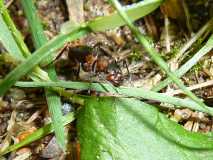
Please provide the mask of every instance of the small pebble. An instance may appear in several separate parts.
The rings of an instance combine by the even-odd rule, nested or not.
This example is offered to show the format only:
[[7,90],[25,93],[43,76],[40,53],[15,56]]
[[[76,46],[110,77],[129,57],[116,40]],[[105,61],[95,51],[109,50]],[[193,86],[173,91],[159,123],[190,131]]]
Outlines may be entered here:
[[56,141],[55,135],[49,142],[48,144],[44,149],[41,154],[41,157],[46,158],[52,158],[57,159],[58,156],[59,158],[62,153],[63,152],[60,148]]
[[74,107],[69,103],[64,103],[62,107],[62,111],[63,115],[65,115],[70,112],[73,112],[74,111]]

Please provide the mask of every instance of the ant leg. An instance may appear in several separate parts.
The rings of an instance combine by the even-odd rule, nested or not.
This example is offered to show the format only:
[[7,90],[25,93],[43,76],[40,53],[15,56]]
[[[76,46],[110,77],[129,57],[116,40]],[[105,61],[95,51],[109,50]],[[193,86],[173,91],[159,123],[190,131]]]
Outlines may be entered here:
[[96,73],[97,69],[97,62],[99,58],[99,56],[98,52],[97,52],[94,58],[95,58],[95,60],[92,65],[92,72],[95,73]]
[[100,46],[100,49],[104,52],[102,53],[106,56],[114,59],[113,54],[114,56],[114,52],[110,50],[110,49],[105,46]]
[[80,77],[81,65],[83,64],[79,63],[75,63],[79,66],[77,66],[77,71],[76,78],[78,81]]
[[131,75],[128,67],[127,60],[124,60],[123,63],[125,66],[127,70],[127,74],[128,80],[131,86],[133,86],[132,80],[132,76]]
[[118,63],[116,59],[113,58],[114,62],[112,63],[114,63],[116,67],[119,71],[115,71],[117,72],[121,72],[119,73],[123,74],[121,67]]
[[58,58],[62,57],[61,56],[67,48],[68,48],[69,44],[66,44],[58,53],[51,63],[49,64],[52,64],[56,62]]
[[123,66],[124,64],[127,70],[127,76],[130,76],[130,72],[128,67],[127,60],[124,60],[123,62]]
[[90,72],[95,73],[96,73],[97,65],[97,59],[92,65],[92,71]]

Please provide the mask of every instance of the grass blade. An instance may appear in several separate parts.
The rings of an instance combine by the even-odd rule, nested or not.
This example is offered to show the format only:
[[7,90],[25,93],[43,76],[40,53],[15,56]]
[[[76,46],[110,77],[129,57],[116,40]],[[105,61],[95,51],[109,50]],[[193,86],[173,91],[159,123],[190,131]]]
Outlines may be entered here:
[[[107,16],[101,17],[99,17],[84,24],[82,24],[82,26],[86,26],[90,28],[93,31],[104,31],[108,29],[111,29],[125,25],[125,21],[121,18],[117,12],[115,12]],[[125,12],[127,13],[131,20],[136,20],[148,14],[154,10],[158,7],[159,7],[163,0],[150,0],[148,1],[141,1],[132,5],[125,7]],[[62,27],[62,33],[66,33],[68,29],[69,32],[73,27],[73,22],[69,22],[68,20]]]
[[120,4],[117,0],[109,0],[114,6],[118,11],[121,16],[126,22],[129,27],[138,40],[144,47],[147,52],[155,63],[164,71],[166,72],[166,73],[181,90],[193,100],[197,103],[207,111],[209,110],[207,106],[197,97],[189,90],[185,87],[182,81],[172,72],[170,70],[167,64],[151,45],[149,43],[145,36],[142,35],[138,28],[134,26],[134,25],[128,17],[127,15]]
[[[11,45],[15,46],[17,45],[20,53],[23,55],[27,56],[32,53],[30,53],[21,36],[21,34],[16,28],[8,13],[6,8],[4,6],[2,0],[0,0],[0,13],[3,18],[2,17],[2,22],[5,22],[0,24],[7,24],[8,28],[10,28],[10,32],[8,32],[14,40],[9,42],[12,44]],[[37,81],[46,80],[44,81],[50,80],[47,73],[39,68],[40,67],[35,67],[31,73],[30,72],[29,77],[35,81]],[[62,89],[56,88],[51,88],[55,91],[61,94],[65,97],[76,103],[82,104],[83,102],[83,100],[77,96],[67,92]],[[3,86],[8,89],[11,87],[9,86]],[[14,50],[13,53],[16,53],[16,50]],[[27,67],[28,68],[30,67],[30,63]],[[7,45],[7,43],[2,43],[5,45]],[[8,46],[4,47],[7,48],[8,48]],[[68,34],[65,35],[69,35],[69,32]],[[26,52],[26,53],[22,53],[24,52]],[[24,71],[23,69],[22,73]],[[5,88],[0,88],[3,89]],[[2,35],[1,33],[0,35]],[[12,49],[11,47],[10,49]],[[4,29],[4,26],[3,27]]]
[[[49,89],[45,89],[45,93],[47,101],[48,107],[50,113],[54,128],[57,141],[60,147],[65,150],[65,135],[64,126],[60,124],[62,124],[62,117],[63,117],[61,109],[61,102],[60,98],[56,92],[52,91]],[[33,40],[34,44],[37,49],[39,48],[47,42],[47,39],[44,34],[43,29],[43,28],[36,12],[36,9],[32,1],[33,0],[27,0],[29,1],[23,0],[21,0],[21,3],[23,7],[24,11],[30,26],[31,32],[33,36]],[[48,73],[51,80],[56,81],[57,79],[57,77],[54,66],[52,63],[49,67],[48,65]]]
[[[134,21],[150,13],[157,8],[158,8],[163,1],[161,0],[150,0],[148,1],[142,1],[132,5],[125,7],[124,8],[125,11],[129,18]],[[121,26],[125,25],[126,23],[120,16],[118,12],[116,12],[111,15],[107,16],[106,16],[102,18],[98,18],[89,22],[87,25],[94,31],[103,31],[107,29],[112,29]]]
[[[176,71],[175,72],[178,77],[181,77],[182,76],[194,66],[200,59],[201,58],[205,55],[210,51],[212,50],[213,46],[213,34],[212,34],[209,39],[203,47],[189,60]],[[166,79],[162,81],[151,89],[154,91],[159,91],[165,87],[170,83],[173,81],[169,78]]]
[[202,107],[193,101],[191,100],[184,99],[173,97],[163,93],[158,93],[141,88],[136,88],[130,87],[132,88],[124,87],[115,87],[109,84],[103,83],[96,83],[78,82],[74,82],[60,81],[58,82],[17,82],[15,85],[19,87],[59,87],[71,89],[84,90],[95,90],[101,92],[106,92],[110,93],[109,96],[116,96],[121,95],[134,98],[140,98],[158,101],[163,103],[167,103],[171,104],[176,105],[176,108],[180,108],[184,107],[208,113],[213,116],[213,109],[209,108],[207,110]]
[[9,30],[3,19],[2,15],[0,13],[0,39],[2,43],[5,47],[8,52],[14,57],[18,60],[19,60],[23,61],[24,59],[24,58],[21,51],[20,52],[19,48],[16,43],[15,40],[14,40],[12,35],[11,35]]
[[[3,0],[0,0],[0,11],[2,12],[0,12],[4,20],[7,25],[8,26],[9,26],[11,32],[10,32],[13,36],[16,42],[19,47],[19,48],[22,52],[22,54],[25,58],[31,55],[31,54],[28,49],[23,40],[23,38],[21,34],[17,29],[15,25],[10,17],[9,13],[8,13],[7,9],[4,4]],[[17,43],[18,42],[20,43]]]
[[76,30],[70,33],[58,36],[58,37],[50,41],[44,46],[40,48],[33,54],[28,58],[21,64],[8,74],[0,83],[0,88],[1,88],[0,92],[0,96],[3,96],[8,89],[13,85],[14,85],[16,81],[20,79],[20,78],[28,73],[45,58],[50,55],[53,54],[54,51],[63,46],[65,42],[71,41],[76,39],[84,35],[89,32],[87,30],[77,29]]
[[41,24],[40,20],[37,14],[36,9],[32,1],[33,0],[24,1],[26,0],[21,0],[21,4],[22,6],[30,28],[33,39],[33,43],[36,49],[40,48],[42,46],[47,42],[47,38],[45,36],[43,32],[43,28]]
[[62,107],[60,98],[57,93],[49,89],[45,89],[45,93],[47,101],[48,106],[48,110],[49,110],[53,125],[56,138],[57,142],[62,149],[65,150],[66,146],[65,141],[65,133],[64,126],[60,124],[62,124],[62,117],[63,117],[61,109]]
[[[8,51],[12,51],[11,55],[13,56],[12,52],[13,53],[20,54],[25,58],[19,59],[20,60],[24,61],[26,57],[30,56],[31,54],[29,50],[23,40],[23,38],[20,32],[17,30],[15,25],[10,17],[10,16],[2,0],[0,0],[0,12],[2,19],[0,19],[2,22],[1,24],[6,24],[9,30],[7,33],[9,37],[7,38],[14,39],[9,41],[10,42],[8,46],[8,43],[3,42],[3,44]],[[30,75],[29,75],[32,79],[37,81],[41,79],[46,80],[48,80],[49,79],[47,73],[42,70],[38,67],[35,67]],[[14,46],[19,46],[15,48],[9,46],[9,45]],[[4,25],[0,26],[0,27],[4,28]],[[4,40],[4,37],[1,37],[1,39],[3,38]],[[6,38],[7,42],[9,39],[7,40]],[[16,57],[17,56],[13,57],[16,58]],[[2,34],[1,36],[3,36]]]
[[[14,43],[14,41],[10,41],[11,45],[16,46],[18,46],[19,50],[25,58],[29,57],[31,54],[28,48],[24,42],[23,38],[21,34],[17,29],[8,12],[6,7],[4,5],[3,0],[0,0],[0,13],[2,17],[2,19],[7,25],[10,30],[8,33],[9,34],[13,37],[15,41],[17,43]],[[40,80],[49,80],[47,73],[42,70],[37,66],[36,65],[31,74],[28,76],[32,77],[30,78],[37,81]],[[10,46],[5,46],[5,48],[9,48],[9,47]],[[12,48],[10,48],[10,49],[14,49]],[[16,52],[16,50],[13,51]],[[8,44],[3,44],[6,45]]]
[[212,30],[213,26],[213,18],[211,18],[196,34],[187,42],[183,45],[175,56],[176,57],[172,58],[172,61],[178,61],[178,60],[192,45],[197,40],[202,37],[203,34],[209,30]]

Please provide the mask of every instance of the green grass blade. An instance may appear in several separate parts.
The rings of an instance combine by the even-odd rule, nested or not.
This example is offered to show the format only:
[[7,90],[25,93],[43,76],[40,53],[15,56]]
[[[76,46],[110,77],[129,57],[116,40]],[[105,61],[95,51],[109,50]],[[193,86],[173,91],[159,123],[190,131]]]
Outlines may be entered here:
[[29,24],[33,39],[33,42],[36,49],[40,48],[42,46],[47,42],[47,38],[45,36],[43,32],[43,28],[41,24],[40,20],[37,14],[36,9],[32,1],[33,0],[21,0],[21,4],[23,8],[25,15],[27,19],[28,23]]
[[[53,132],[54,130],[54,128],[51,122],[50,124],[48,124],[41,128],[37,130],[33,133],[27,137],[22,141],[18,143],[8,147],[6,150],[1,153],[0,152],[0,156],[4,155],[8,153],[16,150],[33,142],[40,139],[41,138]],[[68,113],[67,115],[63,117],[63,122],[64,123],[60,124],[64,126],[70,123],[75,119],[74,117],[74,113]]]
[[66,146],[65,141],[65,133],[64,126],[60,124],[62,124],[62,117],[63,117],[61,109],[62,107],[61,103],[60,98],[56,92],[52,91],[49,89],[45,89],[45,94],[47,99],[48,109],[50,113],[50,114],[53,124],[54,129],[57,142],[62,149],[65,150]]
[[[2,17],[1,21],[2,19],[9,29],[9,32],[7,32],[8,36],[10,33],[10,37],[11,37],[15,40],[11,41],[10,40],[10,45],[13,46],[17,46],[19,47],[15,49],[19,49],[19,51],[15,50],[11,50],[15,48],[8,46],[8,43],[3,42],[4,45],[6,49],[11,49],[8,51],[13,51],[12,53],[21,53],[23,58],[24,56],[25,58],[31,55],[30,51],[29,50],[24,42],[23,38],[21,34],[17,29],[15,25],[10,17],[10,16],[5,6],[4,5],[2,0],[0,0],[0,13]],[[32,77],[30,78],[37,81],[41,79],[42,80],[47,80],[49,79],[47,73],[42,70],[38,67],[35,67],[30,75],[28,76]],[[14,56],[12,54],[10,55]],[[22,58],[21,60],[23,60]]]
[[166,72],[166,73],[181,90],[193,100],[206,110],[209,110],[207,106],[197,97],[189,90],[185,87],[182,81],[172,72],[170,70],[167,64],[162,58],[158,52],[150,45],[148,39],[147,41],[146,37],[141,34],[138,28],[134,26],[134,25],[128,17],[127,15],[120,4],[117,0],[109,0],[116,8],[121,16],[126,22],[129,27],[138,40],[144,47],[147,52],[155,63],[164,71]]
[[183,45],[172,60],[177,60],[177,62],[179,58],[183,56],[183,55],[193,44],[195,42],[199,39],[201,39],[202,36],[207,32],[211,30],[212,30],[213,26],[213,18],[211,18],[196,34],[188,41]]
[[[209,39],[203,47],[189,60],[176,71],[175,72],[178,77],[181,77],[182,76],[192,68],[200,59],[210,51],[212,50],[213,46],[213,34],[212,34]],[[151,89],[154,91],[159,91],[165,87],[170,83],[173,81],[169,78],[166,79],[162,81]]]
[[[10,32],[9,32],[14,39],[14,41],[9,41],[14,43],[10,44],[16,47],[17,43],[19,47],[19,51],[23,54],[22,55],[28,56],[26,55],[31,54],[28,49],[23,40],[20,33],[16,28],[8,13],[6,8],[3,5],[2,1],[0,0],[0,13],[3,17],[4,18],[4,22],[8,25],[8,28],[10,28]],[[44,81],[50,80],[47,73],[39,68],[40,67],[35,67],[31,73],[30,72],[29,77],[35,81],[37,81],[46,80]],[[63,90],[58,88],[53,88],[53,90],[61,94],[65,97],[77,103],[81,104],[83,103],[82,99],[77,96],[74,95],[66,92],[66,91]],[[64,40],[70,39],[69,38],[70,33],[67,33],[68,38]],[[10,86],[3,86],[8,89],[10,88]],[[26,67],[29,68],[30,64]],[[63,43],[67,42],[65,41],[61,42]],[[26,52],[27,53],[22,53],[22,52]],[[8,48],[7,46],[4,48]],[[14,49],[14,53],[16,52]],[[0,88],[3,89],[5,88]],[[57,36],[59,37],[61,36]],[[57,38],[59,39],[61,38]],[[5,44],[4,42],[3,44]],[[45,59],[47,59],[46,57]],[[71,34],[71,31],[70,32]],[[21,48],[22,47],[24,48]]]
[[0,13],[0,40],[5,47],[8,52],[14,57],[18,60],[19,60],[23,61],[24,59],[24,58],[21,51],[20,52],[19,48],[16,43],[15,40],[14,40],[12,35],[11,35],[9,30],[3,19],[2,15]]
[[0,92],[0,96],[3,96],[8,89],[13,85],[14,85],[16,81],[20,79],[20,78],[28,73],[45,58],[52,54],[55,51],[64,45],[65,42],[71,41],[76,39],[88,33],[88,31],[84,29],[76,29],[76,30],[70,33],[61,35],[51,40],[44,46],[43,46],[40,48],[33,54],[28,58],[21,64],[8,74],[0,83],[0,88],[1,88]]
[[[47,101],[48,107],[50,113],[54,128],[57,141],[60,147],[64,150],[65,150],[65,133],[64,126],[60,124],[62,124],[62,117],[63,117],[61,109],[61,102],[60,98],[56,92],[52,91],[49,89],[45,89],[45,93]],[[36,9],[32,1],[33,0],[21,0],[21,3],[23,7],[24,11],[30,26],[31,32],[33,36],[33,40],[34,44],[37,49],[39,48],[47,42],[47,39],[44,34],[43,29],[43,28],[36,12]],[[57,79],[57,77],[54,66],[52,63],[49,67],[48,65],[48,73],[51,80],[56,81]]]
[[[99,17],[86,23],[87,24],[81,24],[84,26],[86,25],[88,27],[93,31],[104,31],[108,29],[111,29],[125,25],[125,22],[116,11],[110,15],[102,17]],[[150,0],[148,1],[142,1],[129,6],[125,7],[125,12],[127,13],[131,20],[136,20],[148,14],[154,10],[158,7],[159,7],[163,0]],[[62,32],[65,33],[73,28],[73,23],[68,21],[68,22],[65,23],[62,28]]]
[[8,26],[9,26],[11,33],[13,36],[16,42],[20,42],[16,44],[20,47],[19,48],[22,52],[22,54],[25,58],[31,55],[31,54],[28,49],[23,40],[23,38],[21,34],[17,29],[15,25],[10,17],[9,13],[8,13],[7,9],[4,4],[3,0],[0,0],[0,13],[2,16],[4,20],[7,25]]
[[[150,13],[157,8],[158,8],[163,1],[164,0],[150,0],[148,1],[142,1],[126,7],[124,9],[129,18],[134,21]],[[116,12],[111,15],[103,17],[98,18],[89,22],[87,25],[94,31],[103,31],[107,29],[112,29],[121,26],[125,25],[126,23],[120,16],[118,12]]]
[[110,93],[109,95],[117,94],[129,97],[136,98],[140,98],[158,101],[163,103],[167,103],[171,104],[176,105],[176,108],[179,108],[186,107],[191,109],[200,111],[208,113],[213,116],[213,109],[209,108],[207,110],[202,107],[193,101],[191,100],[184,99],[173,97],[163,93],[158,93],[144,89],[144,88],[115,87],[109,84],[103,83],[96,83],[78,82],[74,82],[60,81],[58,82],[17,82],[15,85],[19,87],[59,87],[71,89],[82,90],[95,90],[101,92],[106,92]]

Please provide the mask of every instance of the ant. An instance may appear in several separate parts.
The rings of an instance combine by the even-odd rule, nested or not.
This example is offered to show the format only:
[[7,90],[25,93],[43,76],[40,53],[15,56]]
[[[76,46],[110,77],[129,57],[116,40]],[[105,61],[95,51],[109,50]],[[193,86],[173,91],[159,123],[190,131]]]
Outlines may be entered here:
[[110,82],[115,86],[119,86],[122,83],[123,79],[121,70],[115,58],[113,58],[111,54],[108,53],[104,47],[101,47],[102,43],[98,43],[92,47],[86,45],[82,45],[72,46],[68,44],[62,49],[56,58],[56,59],[60,57],[66,49],[67,53],[68,51],[68,56],[71,69],[76,68],[76,72],[77,76],[79,76],[80,70],[81,67],[85,72],[102,73],[106,73],[106,80]]

